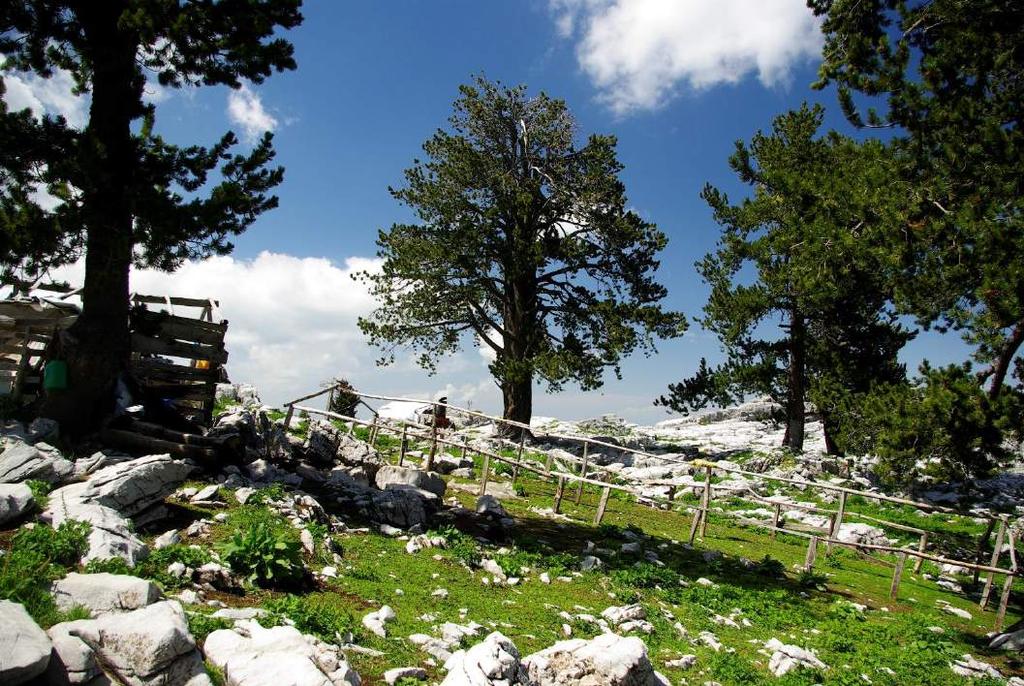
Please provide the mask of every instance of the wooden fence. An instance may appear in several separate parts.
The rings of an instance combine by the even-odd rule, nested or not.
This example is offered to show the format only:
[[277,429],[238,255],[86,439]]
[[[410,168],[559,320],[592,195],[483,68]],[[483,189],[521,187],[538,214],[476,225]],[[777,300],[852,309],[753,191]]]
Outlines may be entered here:
[[[1005,516],[987,517],[989,524],[978,545],[978,558],[974,561],[959,560],[927,552],[930,531],[846,510],[848,498],[855,496],[876,501],[912,507],[919,511],[965,516],[955,509],[875,492],[748,471],[701,459],[685,460],[668,455],[660,455],[583,436],[541,432],[527,425],[444,403],[345,390],[366,400],[420,403],[433,406],[433,418],[439,407],[521,430],[519,441],[504,441],[517,452],[514,459],[487,448],[447,439],[434,423],[427,426],[388,419],[375,414],[371,422],[300,404],[334,390],[328,387],[286,403],[285,427],[289,427],[296,410],[349,423],[350,434],[358,424],[369,428],[368,443],[374,444],[382,431],[400,437],[399,465],[405,462],[409,440],[429,441],[429,450],[421,467],[432,470],[438,448],[454,448],[465,456],[470,452],[483,457],[479,494],[485,494],[491,475],[492,461],[511,465],[513,485],[522,470],[556,484],[552,511],[558,515],[569,484],[576,485],[575,503],[579,504],[585,484],[599,488],[601,493],[593,524],[601,524],[612,490],[629,494],[640,502],[656,504],[661,501],[692,513],[688,542],[705,536],[715,490],[725,491],[742,500],[775,506],[771,524],[724,510],[715,513],[743,525],[768,531],[772,541],[779,532],[809,540],[804,567],[813,569],[819,544],[896,555],[890,597],[896,599],[907,559],[914,558],[914,574],[924,561],[955,566],[987,575],[979,605],[987,607],[997,574],[1004,577],[995,622],[996,632],[1002,628],[1014,578],[1019,574],[1015,551],[1016,537]],[[702,472],[704,481],[682,484],[672,481],[630,479],[590,461],[591,447],[628,453]],[[738,487],[714,484],[712,480],[716,472],[832,493],[839,499],[836,510],[776,502],[759,495],[751,486]],[[918,537],[916,548],[845,541],[838,538],[843,521],[854,517]],[[819,533],[787,527],[781,517],[783,506],[829,515],[828,525]],[[565,451],[526,449],[527,431],[538,437],[581,444],[582,458]],[[700,493],[698,505],[676,502],[676,490],[687,487]],[[998,523],[997,541],[987,565],[981,562],[981,553]],[[998,567],[1005,541],[1008,545],[1009,567]],[[667,487],[668,495],[663,499],[648,492],[651,487]],[[577,474],[556,464],[563,463],[579,466]],[[541,463],[531,459],[530,453],[545,457]]]

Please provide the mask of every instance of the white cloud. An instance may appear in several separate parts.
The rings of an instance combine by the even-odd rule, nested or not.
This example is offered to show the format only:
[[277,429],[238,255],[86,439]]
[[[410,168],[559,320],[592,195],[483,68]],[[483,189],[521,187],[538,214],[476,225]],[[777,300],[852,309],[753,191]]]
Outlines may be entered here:
[[75,85],[71,73],[62,69],[56,69],[50,78],[43,78],[33,73],[8,71],[2,74],[6,90],[4,100],[10,109],[16,111],[30,109],[35,117],[40,118],[45,114],[63,115],[71,127],[80,128],[85,125],[90,101],[87,96],[77,95],[72,92]]
[[266,110],[259,95],[250,89],[248,85],[244,84],[239,89],[229,91],[228,98],[227,112],[230,121],[242,128],[243,136],[247,141],[252,142],[259,138],[264,132],[273,131],[277,128],[279,121]]
[[754,72],[765,87],[784,84],[795,64],[819,56],[822,40],[818,21],[802,0],[586,0],[548,0],[561,36],[578,39],[577,61],[599,91],[599,99],[619,115],[656,108],[668,102],[683,86],[698,90],[725,83],[733,84]]
[[[370,311],[375,303],[365,288],[351,278],[353,272],[379,268],[379,260],[356,257],[349,258],[340,266],[325,258],[303,258],[264,251],[251,261],[222,256],[186,264],[173,274],[152,270],[132,270],[131,289],[139,293],[213,298],[221,304],[215,316],[229,321],[226,345],[229,353],[228,370],[233,380],[256,384],[267,402],[281,402],[315,389],[323,381],[336,376],[372,378],[377,352],[367,346],[355,320]],[[80,285],[84,279],[82,262],[57,271],[53,277]],[[180,308],[179,314],[197,316],[196,309]]]

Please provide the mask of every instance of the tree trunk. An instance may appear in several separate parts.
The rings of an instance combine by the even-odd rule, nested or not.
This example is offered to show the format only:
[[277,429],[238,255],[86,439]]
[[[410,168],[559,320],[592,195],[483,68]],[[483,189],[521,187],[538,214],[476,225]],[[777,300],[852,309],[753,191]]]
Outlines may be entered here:
[[802,316],[797,307],[793,306],[790,312],[789,333],[790,355],[788,375],[787,424],[785,446],[797,452],[802,452],[804,439],[805,413],[805,324]]
[[1024,320],[1017,323],[1004,345],[999,356],[993,366],[988,396],[991,401],[997,399],[1001,392],[1011,363],[1024,341]]
[[69,331],[62,352],[68,364],[68,389],[46,395],[40,413],[60,421],[62,433],[75,438],[97,428],[113,408],[113,394],[119,374],[126,368],[130,350],[128,325],[129,309],[129,276],[133,250],[131,189],[134,161],[131,121],[138,115],[142,84],[135,66],[137,39],[118,28],[124,2],[82,3],[76,11],[82,22],[93,67],[91,112],[80,158],[89,183],[82,189],[86,238],[86,270],[82,296],[83,312]]
[[836,422],[834,418],[830,413],[824,412],[820,412],[822,422],[825,445],[827,454],[837,456],[842,456],[843,452],[835,442],[834,436],[836,429]]
[[[503,407],[503,418],[509,420],[529,425],[532,415],[532,378],[502,381]],[[524,430],[517,427],[503,426],[499,433],[517,440],[521,437]]]

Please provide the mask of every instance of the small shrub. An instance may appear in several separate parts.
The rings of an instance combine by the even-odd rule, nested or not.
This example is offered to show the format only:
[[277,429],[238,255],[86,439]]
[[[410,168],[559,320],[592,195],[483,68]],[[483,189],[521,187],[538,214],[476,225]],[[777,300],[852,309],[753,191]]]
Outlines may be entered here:
[[208,635],[217,630],[231,628],[231,622],[223,618],[212,617],[212,615],[199,612],[187,612],[187,618],[189,629],[195,640],[198,645],[202,645]]
[[296,628],[305,633],[309,633],[329,642],[337,641],[336,635],[354,631],[358,624],[349,611],[339,605],[335,596],[325,593],[314,593],[309,595],[299,596],[290,594],[286,596],[272,599],[263,605],[270,612],[289,619],[295,623]]
[[137,573],[135,569],[128,565],[127,561],[118,557],[113,558],[99,559],[89,561],[84,568],[84,573],[104,573],[128,575],[133,575]]
[[254,494],[250,498],[247,502],[247,506],[258,506],[263,505],[270,501],[274,501],[283,499],[285,495],[285,490],[283,485],[279,483],[274,483],[265,487],[261,488]]
[[451,557],[470,568],[478,567],[482,558],[477,542],[470,536],[451,526],[446,526],[437,532],[447,539],[448,545],[447,549]]
[[613,571],[611,576],[613,581],[618,585],[629,588],[650,588],[677,585],[679,577],[677,573],[666,567],[662,567],[646,562],[642,562],[630,567]]
[[88,536],[92,528],[88,523],[72,520],[66,520],[56,529],[43,525],[22,528],[15,535],[12,542],[12,551],[30,551],[36,553],[51,563],[63,567],[74,567],[88,549]]
[[[67,520],[56,530],[44,525],[22,528],[13,536],[11,549],[0,558],[0,597],[22,604],[35,621],[45,628],[64,620],[64,615],[58,611],[50,592],[50,582],[63,576],[67,568],[74,567],[87,549],[87,537],[91,527],[86,523]],[[80,611],[72,611],[71,616],[79,619]]]
[[262,522],[250,529],[236,531],[227,543],[222,546],[221,553],[225,561],[236,572],[245,575],[251,583],[270,585],[281,585],[295,582],[302,578],[304,571],[301,558],[301,544],[296,538],[274,530]]
[[166,590],[179,588],[188,584],[188,579],[176,577],[167,572],[168,566],[176,562],[180,562],[188,567],[197,568],[213,560],[210,553],[204,549],[178,544],[161,549],[152,551],[135,569],[134,574],[153,580]]
[[823,590],[826,586],[828,578],[826,575],[816,572],[812,569],[806,569],[801,571],[797,579],[797,583],[802,587],[808,589],[814,589]]
[[38,509],[45,510],[49,500],[48,496],[52,489],[52,485],[46,481],[31,479],[24,482],[32,492],[34,500]]
[[780,561],[773,558],[769,555],[765,555],[760,562],[758,562],[755,568],[755,572],[760,575],[771,578],[781,578],[785,577],[785,565]]

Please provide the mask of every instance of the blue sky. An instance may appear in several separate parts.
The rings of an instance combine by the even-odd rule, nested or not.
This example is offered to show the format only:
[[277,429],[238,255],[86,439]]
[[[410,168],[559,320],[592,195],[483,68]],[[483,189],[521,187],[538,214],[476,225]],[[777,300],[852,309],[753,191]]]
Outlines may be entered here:
[[[279,162],[287,168],[278,209],[264,216],[236,242],[234,257],[188,267],[175,278],[140,273],[133,276],[134,288],[216,296],[232,325],[230,370],[237,380],[257,382],[271,402],[299,395],[333,373],[344,375],[369,392],[432,394],[445,388],[454,402],[467,401],[486,409],[498,409],[498,395],[487,378],[486,361],[473,349],[447,362],[433,379],[407,362],[381,373],[352,323],[370,305],[347,276],[373,256],[377,230],[412,217],[387,194],[436,128],[445,126],[459,85],[478,73],[567,100],[583,135],[593,132],[616,134],[630,204],[670,237],[659,274],[670,295],[665,305],[697,317],[707,293],[693,263],[715,246],[718,230],[698,193],[707,181],[738,197],[744,193],[726,165],[734,143],[770,126],[771,118],[807,100],[827,106],[826,126],[855,135],[840,115],[833,91],[813,92],[820,36],[802,0],[677,0],[526,0],[522,2],[414,1],[343,2],[308,0],[304,24],[287,35],[295,44],[298,69],[232,94],[226,89],[156,92],[159,131],[174,142],[210,143],[229,127],[243,135],[273,128]],[[556,398],[537,393],[535,412],[575,418],[613,411],[642,422],[667,416],[650,403],[670,383],[692,372],[701,356],[719,357],[718,344],[696,327],[680,339],[659,344],[659,356],[626,361],[621,382],[611,378],[602,392],[583,394],[571,389]],[[82,111],[83,103],[54,92],[58,87],[27,76],[7,95],[39,109]],[[905,358],[914,367],[923,355],[940,362],[963,357],[963,347],[953,338],[925,337],[910,346]]]

